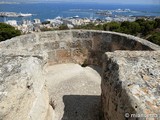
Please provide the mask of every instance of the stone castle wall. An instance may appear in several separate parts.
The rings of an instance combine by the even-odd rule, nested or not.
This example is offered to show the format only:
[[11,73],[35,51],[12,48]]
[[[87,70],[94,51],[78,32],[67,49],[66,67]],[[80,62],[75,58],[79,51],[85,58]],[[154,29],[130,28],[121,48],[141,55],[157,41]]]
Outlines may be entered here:
[[6,54],[2,53],[0,55],[0,120],[47,120],[51,120],[52,116],[48,116],[48,112],[52,112],[53,114],[53,109],[50,109],[49,100],[49,96],[47,88],[45,85],[45,80],[43,74],[43,68],[42,70],[43,64],[43,60],[36,57],[32,57],[23,55],[18,55],[11,53],[11,54],[7,52]]
[[48,63],[53,64],[68,62],[71,62],[83,64],[85,60],[88,64],[102,64],[102,55],[106,52],[112,52],[116,50],[132,50],[130,51],[137,50],[157,50],[160,48],[159,47],[147,41],[128,35],[118,33],[110,32],[94,31],[90,31],[74,30],[72,31],[58,31],[52,32],[36,33],[13,38],[12,39],[1,43],[0,45],[0,49],[9,49],[19,51],[25,51],[37,55],[45,53],[48,55]]
[[[158,106],[147,104],[153,102],[149,99],[148,101],[138,98],[132,93],[132,89],[124,86],[128,84],[132,87],[132,81],[137,81],[133,85],[133,91],[143,91],[135,86],[142,82],[145,89],[152,89],[145,86],[145,85],[150,83],[144,83],[145,82],[139,78],[143,78],[144,75],[136,77],[138,73],[126,72],[129,71],[139,71],[143,70],[144,74],[149,69],[153,67],[157,67],[156,72],[159,68],[159,56],[157,56],[160,47],[154,44],[142,39],[132,36],[119,33],[111,32],[98,31],[84,30],[69,30],[67,31],[56,31],[30,34],[17,37],[11,39],[0,43],[1,58],[0,59],[1,70],[3,75],[0,76],[1,84],[6,84],[10,86],[3,89],[0,88],[0,107],[4,107],[3,101],[9,101],[10,93],[9,96],[4,96],[3,92],[9,88],[12,89],[12,83],[4,81],[4,77],[7,74],[3,71],[10,69],[10,62],[5,58],[11,57],[9,61],[13,61],[18,56],[19,59],[29,59],[33,58],[42,61],[41,65],[43,70],[44,64],[52,65],[50,64],[69,63],[88,64],[97,65],[103,68],[102,81],[102,101],[104,116],[107,119],[112,120],[116,120],[119,118],[124,119],[124,112],[136,113],[142,109],[142,113],[151,113],[147,110],[153,111],[153,107],[158,107]],[[29,112],[39,110],[39,114],[42,114],[44,108],[39,106],[41,102],[37,100],[43,99],[44,94],[38,96],[34,95],[33,99],[29,99],[34,103],[34,107],[27,108]],[[19,85],[19,77],[23,76],[21,71],[29,69],[22,66],[17,73],[19,76],[16,83],[14,84]],[[159,74],[153,74],[152,78],[154,78],[156,83],[158,83],[159,78]],[[31,90],[37,89],[39,93],[44,93],[48,90],[38,89],[35,87],[31,87]],[[8,115],[7,110],[11,108],[6,108],[6,111],[0,112],[0,116]],[[43,116],[38,116],[38,112],[37,115],[33,119],[37,119],[41,120],[47,113],[43,114]],[[16,75],[8,70],[8,75],[6,79]],[[154,96],[154,91],[149,91],[151,96],[159,99],[158,96]],[[25,63],[18,61],[16,66],[20,66]],[[33,82],[29,83],[34,86],[39,86],[38,83]],[[117,50],[129,50],[126,52],[113,52]],[[142,67],[146,64],[152,64],[147,67],[146,66],[144,71]],[[144,106],[146,105],[148,107],[134,107],[141,105],[142,101]],[[50,107],[49,104],[47,108],[50,114],[54,111],[50,111]],[[32,78],[36,81],[35,77],[28,77],[29,80],[33,81]],[[42,75],[42,72],[36,73],[37,77]],[[14,64],[12,67],[12,71],[17,68]],[[140,68],[136,63],[143,63]],[[35,72],[26,71],[30,75]],[[141,94],[148,98],[149,98],[148,94]],[[158,84],[156,84],[153,88],[157,89]],[[124,63],[124,65],[120,64],[122,60]],[[26,118],[26,120],[30,120],[31,117]],[[156,60],[154,61],[152,60],[152,56]],[[45,86],[45,82],[40,85]],[[19,96],[18,91],[15,95]],[[26,64],[31,65],[27,61]],[[42,102],[46,105],[46,101]],[[153,113],[157,113],[156,109]],[[22,96],[22,101],[25,100]],[[37,61],[35,65],[38,65]],[[33,114],[29,116],[35,116]],[[122,91],[121,94],[118,92]],[[104,57],[102,60],[102,55]],[[148,60],[147,56],[150,58]],[[127,84],[124,82],[127,81]]]
[[103,57],[103,70],[101,87],[102,89],[102,102],[105,119],[114,120],[124,120],[127,118],[133,120],[150,120],[154,119],[157,120],[159,119],[158,115],[160,115],[160,60],[160,52],[154,51],[145,51],[147,52],[141,51],[136,51],[132,52],[128,51],[117,51],[115,52],[107,52]]

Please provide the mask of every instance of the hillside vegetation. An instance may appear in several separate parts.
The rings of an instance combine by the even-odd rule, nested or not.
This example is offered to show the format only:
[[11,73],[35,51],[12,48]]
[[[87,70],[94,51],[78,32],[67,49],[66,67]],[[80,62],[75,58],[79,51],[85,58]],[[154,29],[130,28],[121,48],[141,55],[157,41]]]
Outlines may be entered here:
[[3,23],[0,23],[0,42],[11,38],[17,36],[21,35],[21,33],[18,29],[17,31],[13,26]]
[[[129,21],[121,22],[111,22],[102,24],[98,24],[92,23],[85,25],[76,26],[72,29],[89,29],[96,30],[113,31],[128,34],[129,34],[140,37],[154,43],[158,45],[160,45],[160,19],[156,18],[158,19],[153,20],[149,20],[139,19],[134,22],[127,22]],[[0,41],[5,41],[3,40],[9,39],[16,36],[21,35],[21,32],[13,27],[4,23],[0,23]],[[68,26],[63,24],[57,29],[45,29],[41,31],[56,30],[65,30],[70,28],[66,27]]]
[[150,20],[139,19],[134,22],[130,22],[126,21],[121,23],[119,22],[113,22],[102,24],[98,24],[98,25],[91,23],[87,25],[77,26],[74,28],[79,29],[91,29],[98,30],[113,31],[122,33],[129,34],[143,38],[148,40],[156,44],[160,45],[160,19]]

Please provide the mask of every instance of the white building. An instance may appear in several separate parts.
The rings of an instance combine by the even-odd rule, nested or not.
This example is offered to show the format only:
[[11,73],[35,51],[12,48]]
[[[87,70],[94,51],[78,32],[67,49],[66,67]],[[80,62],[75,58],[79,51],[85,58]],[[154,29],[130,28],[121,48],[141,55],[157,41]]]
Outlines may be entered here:
[[63,21],[59,19],[55,18],[57,19],[47,19],[46,21],[50,22],[50,24],[54,27],[58,27],[58,26],[63,24]]
[[34,24],[40,24],[41,23],[40,19],[35,19],[33,20]]
[[32,25],[32,22],[29,20],[23,20],[22,23],[22,25]]
[[15,20],[9,20],[4,23],[11,25],[12,26],[18,26],[17,23],[17,21]]

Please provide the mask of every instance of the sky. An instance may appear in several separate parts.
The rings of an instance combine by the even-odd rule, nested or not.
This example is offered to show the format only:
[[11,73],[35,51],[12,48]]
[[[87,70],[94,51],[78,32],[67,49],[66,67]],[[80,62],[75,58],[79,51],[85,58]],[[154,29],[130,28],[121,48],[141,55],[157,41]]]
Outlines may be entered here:
[[[88,2],[92,2],[103,3],[108,3],[123,4],[159,4],[160,6],[160,0],[27,0],[29,2],[34,2],[32,1],[41,2],[48,2],[46,1],[51,2],[86,2],[84,3]],[[0,0],[0,2],[24,2],[25,0]]]

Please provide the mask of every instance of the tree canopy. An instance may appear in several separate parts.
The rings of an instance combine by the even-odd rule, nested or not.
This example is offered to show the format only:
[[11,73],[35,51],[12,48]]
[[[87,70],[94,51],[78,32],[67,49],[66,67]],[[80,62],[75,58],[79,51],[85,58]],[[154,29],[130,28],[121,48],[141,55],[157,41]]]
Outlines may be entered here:
[[11,38],[16,36],[21,35],[21,33],[18,29],[17,31],[13,26],[3,23],[0,23],[0,41],[4,41]]
[[91,29],[98,30],[113,31],[127,34],[136,35],[134,36],[141,35],[139,36],[150,41],[156,44],[160,45],[160,18],[156,18],[155,20],[151,20],[139,19],[134,22],[125,21],[123,22],[111,22],[103,24],[96,25],[93,23],[92,23],[85,25],[77,26],[74,28],[79,29]]

